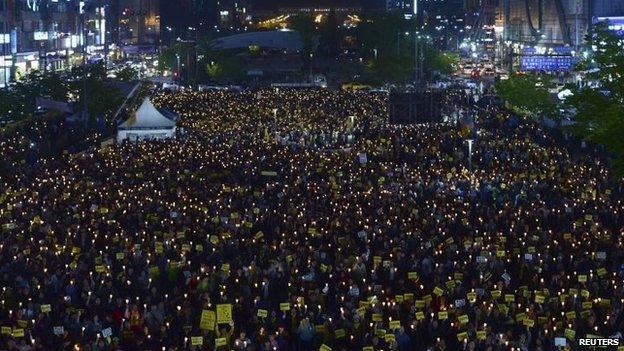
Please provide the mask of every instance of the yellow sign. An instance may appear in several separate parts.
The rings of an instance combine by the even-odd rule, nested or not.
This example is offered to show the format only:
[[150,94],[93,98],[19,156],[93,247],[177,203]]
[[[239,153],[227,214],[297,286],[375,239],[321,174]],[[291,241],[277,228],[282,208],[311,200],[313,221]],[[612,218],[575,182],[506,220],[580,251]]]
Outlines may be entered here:
[[527,326],[528,327],[533,327],[535,323],[536,322],[532,319],[528,318],[524,318],[523,321],[523,325]]
[[289,302],[284,302],[286,303],[280,303],[280,310],[283,311],[289,311],[291,307]]
[[322,344],[319,349],[319,351],[331,351],[332,349],[328,346],[324,344]]
[[200,329],[207,330],[213,330],[215,329],[215,325],[216,319],[215,311],[209,310],[203,310],[202,313],[200,321]]
[[572,341],[575,339],[576,332],[574,331],[576,330],[569,329],[565,329],[564,334],[566,338]]
[[257,314],[258,317],[266,318],[268,315],[268,311],[263,309],[258,309]]
[[191,345],[195,346],[199,346],[203,345],[203,337],[201,336],[197,336],[195,337],[191,337]]
[[227,345],[227,339],[225,338],[217,338],[216,340],[215,338],[215,343],[216,347],[225,346]]
[[102,273],[106,271],[106,267],[103,265],[99,265],[95,266],[95,271],[98,273]]
[[229,323],[233,321],[232,316],[232,305],[230,304],[218,304],[216,310],[217,322],[218,324],[222,324]]

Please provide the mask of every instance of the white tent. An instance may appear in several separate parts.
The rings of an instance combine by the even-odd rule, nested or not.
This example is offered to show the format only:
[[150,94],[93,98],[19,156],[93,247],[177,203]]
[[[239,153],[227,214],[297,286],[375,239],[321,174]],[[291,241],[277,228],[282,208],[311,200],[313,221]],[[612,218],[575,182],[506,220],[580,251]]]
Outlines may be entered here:
[[120,142],[126,139],[133,141],[145,139],[156,139],[169,138],[174,136],[176,127],[175,121],[166,117],[157,109],[153,105],[149,98],[145,98],[142,104],[132,117],[119,125],[117,135],[117,141]]

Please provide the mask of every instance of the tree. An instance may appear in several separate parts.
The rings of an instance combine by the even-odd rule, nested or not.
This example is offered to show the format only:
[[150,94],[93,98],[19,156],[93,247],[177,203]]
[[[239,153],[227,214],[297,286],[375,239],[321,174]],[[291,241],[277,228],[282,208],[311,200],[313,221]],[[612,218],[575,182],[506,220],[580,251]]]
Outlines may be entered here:
[[319,33],[319,45],[318,50],[320,55],[325,57],[332,58],[336,57],[340,49],[341,32],[339,26],[336,14],[333,8],[329,13],[326,20],[320,28]]
[[44,72],[36,70],[25,75],[17,82],[10,84],[7,88],[3,89],[0,95],[0,116],[12,120],[30,116],[36,111],[36,99],[40,97],[60,101],[67,101],[69,90],[65,77],[55,72]]
[[20,113],[17,108],[19,102],[19,98],[16,95],[10,88],[0,89],[0,119],[8,121],[16,118]]
[[302,58],[307,61],[310,57],[314,50],[314,39],[316,32],[315,24],[311,16],[305,15],[298,15],[293,17],[290,24],[292,29],[298,32],[301,38],[302,42]]
[[158,70],[162,72],[167,71],[175,72],[179,80],[186,83],[195,82],[196,77],[195,75],[195,71],[192,67],[191,58],[195,56],[194,52],[196,47],[192,42],[184,41],[177,41],[170,47],[165,47],[161,49],[158,61]]
[[176,56],[177,52],[175,47],[166,47],[161,49],[161,51],[158,57],[158,70],[161,72],[167,71],[172,71],[177,69],[177,58]]
[[382,13],[376,13],[363,18],[357,29],[357,39],[361,47],[360,56],[366,60],[369,71],[378,75],[383,79],[390,79],[398,81],[410,80],[414,75],[416,67],[416,51],[420,58],[419,63],[422,67],[423,78],[427,79],[436,71],[443,74],[448,74],[453,72],[459,60],[456,55],[441,52],[433,43],[428,35],[417,28],[414,21],[408,21],[398,12]]
[[87,129],[93,129],[98,118],[101,118],[107,122],[110,127],[113,123],[112,118],[115,111],[120,107],[123,100],[123,96],[120,89],[111,82],[106,79],[106,71],[103,64],[93,64],[93,65],[74,67],[68,75],[68,86],[73,96],[77,97],[76,102],[76,108],[80,111],[84,111],[85,105],[85,88],[86,90],[86,108],[88,115],[88,124]]
[[387,79],[397,81],[401,81],[412,76],[414,70],[413,67],[413,61],[409,57],[403,56],[389,55],[391,56],[385,56],[369,60],[367,67],[370,71],[374,72],[382,81]]
[[581,67],[593,68],[586,78],[597,81],[602,88],[596,89],[587,87],[574,89],[572,96],[567,99],[566,103],[576,111],[575,124],[570,128],[573,132],[587,140],[600,144],[613,155],[613,167],[617,176],[624,177],[624,126],[624,68],[624,41],[613,32],[609,30],[606,23],[602,22],[597,24],[589,34],[586,39],[592,50],[586,59],[581,63]]
[[443,52],[436,50],[428,66],[433,70],[434,70],[446,75],[452,74],[457,68],[459,64],[460,59],[458,54],[446,52]]
[[518,75],[513,75],[508,79],[499,81],[495,86],[498,95],[507,103],[513,107],[523,110],[533,115],[541,117],[556,117],[557,111],[557,107],[556,103],[550,96],[548,89],[549,82],[534,75]]
[[229,79],[236,79],[241,77],[244,72],[244,64],[241,58],[232,52],[220,51],[212,51],[204,53],[205,69],[207,74],[213,81],[222,82]]
[[137,79],[138,75],[138,74],[137,70],[129,66],[125,66],[120,70],[116,73],[116,77],[120,80],[126,82],[128,82]]

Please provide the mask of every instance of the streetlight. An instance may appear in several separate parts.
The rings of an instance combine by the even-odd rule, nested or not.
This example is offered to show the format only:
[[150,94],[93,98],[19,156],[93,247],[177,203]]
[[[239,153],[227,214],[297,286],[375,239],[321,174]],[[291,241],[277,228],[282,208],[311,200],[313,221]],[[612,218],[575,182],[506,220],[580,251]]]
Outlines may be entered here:
[[468,147],[468,155],[469,171],[472,172],[472,148],[474,140],[475,139],[467,139]]
[[177,66],[178,82],[181,82],[181,78],[180,63],[180,55],[177,53],[176,52]]

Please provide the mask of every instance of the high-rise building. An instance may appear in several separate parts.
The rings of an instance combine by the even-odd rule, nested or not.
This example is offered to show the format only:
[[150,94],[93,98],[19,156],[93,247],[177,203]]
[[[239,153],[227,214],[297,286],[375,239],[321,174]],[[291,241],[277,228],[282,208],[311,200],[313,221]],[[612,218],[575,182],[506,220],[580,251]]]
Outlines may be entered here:
[[419,0],[386,0],[386,11],[399,11],[407,13],[415,13],[417,10]]
[[503,27],[503,36],[506,41],[526,43],[533,43],[551,45],[567,45],[574,46],[581,43],[588,29],[597,17],[611,17],[624,15],[624,1],[618,0],[502,0],[500,4],[499,25]]
[[160,19],[159,4],[158,0],[118,0],[116,5],[117,9],[118,27],[118,43],[122,45],[158,45],[160,36]]
[[0,0],[0,86],[4,86],[9,81],[14,79],[35,69],[50,70],[63,69],[74,64],[79,64],[83,62],[83,51],[89,57],[93,58],[104,55],[107,38],[106,18],[107,4],[105,0],[66,0],[62,1],[44,0]]

